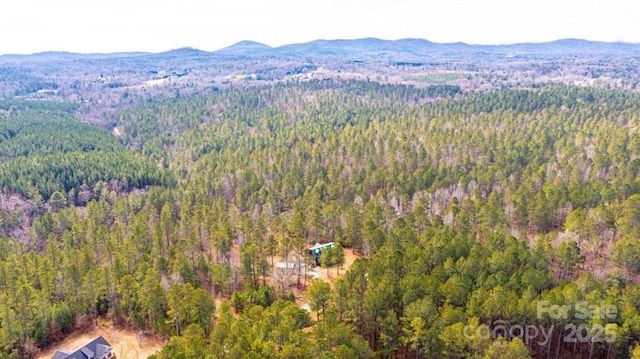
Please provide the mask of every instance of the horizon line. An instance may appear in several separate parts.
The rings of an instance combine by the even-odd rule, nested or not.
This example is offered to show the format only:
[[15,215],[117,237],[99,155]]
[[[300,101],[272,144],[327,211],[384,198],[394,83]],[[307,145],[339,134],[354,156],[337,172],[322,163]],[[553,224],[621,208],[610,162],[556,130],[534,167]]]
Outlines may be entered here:
[[640,45],[640,42],[635,42],[619,40],[612,41],[592,40],[584,38],[571,37],[561,38],[551,40],[496,43],[474,43],[461,41],[447,42],[440,42],[428,40],[427,38],[413,37],[406,37],[394,39],[386,39],[378,37],[357,37],[355,38],[336,38],[332,39],[324,38],[320,38],[304,42],[295,42],[274,46],[268,44],[263,42],[247,39],[238,41],[226,46],[221,47],[213,50],[207,50],[189,45],[170,48],[166,50],[156,51],[125,50],[121,51],[93,52],[84,52],[65,50],[45,50],[27,53],[1,53],[0,57],[23,56],[27,57],[30,56],[50,54],[63,54],[88,56],[111,55],[145,55],[160,54],[180,50],[187,50],[199,51],[209,53],[215,53],[235,46],[239,44],[247,42],[265,46],[271,49],[277,49],[288,46],[302,45],[320,41],[347,41],[378,40],[388,42],[393,42],[407,40],[417,40],[429,42],[438,45],[444,45],[461,44],[470,46],[487,47],[493,47],[525,45],[541,45],[565,41],[582,41],[590,43],[633,45]]

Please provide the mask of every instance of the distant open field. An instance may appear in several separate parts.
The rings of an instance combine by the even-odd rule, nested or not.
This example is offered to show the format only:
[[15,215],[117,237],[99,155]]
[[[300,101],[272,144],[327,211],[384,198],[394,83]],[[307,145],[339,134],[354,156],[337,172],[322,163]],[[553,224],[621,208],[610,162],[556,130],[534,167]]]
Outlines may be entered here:
[[457,73],[430,73],[428,74],[422,74],[409,77],[407,80],[414,81],[422,82],[432,84],[441,84],[459,79],[461,75]]

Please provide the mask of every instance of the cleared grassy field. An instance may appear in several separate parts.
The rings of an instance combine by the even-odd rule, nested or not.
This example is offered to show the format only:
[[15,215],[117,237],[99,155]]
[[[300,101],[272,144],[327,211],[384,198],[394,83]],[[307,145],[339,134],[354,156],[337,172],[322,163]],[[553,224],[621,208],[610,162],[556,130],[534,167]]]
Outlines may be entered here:
[[431,73],[427,74],[424,74],[412,76],[406,79],[408,80],[422,82],[432,84],[441,84],[445,83],[459,79],[461,75],[457,73]]

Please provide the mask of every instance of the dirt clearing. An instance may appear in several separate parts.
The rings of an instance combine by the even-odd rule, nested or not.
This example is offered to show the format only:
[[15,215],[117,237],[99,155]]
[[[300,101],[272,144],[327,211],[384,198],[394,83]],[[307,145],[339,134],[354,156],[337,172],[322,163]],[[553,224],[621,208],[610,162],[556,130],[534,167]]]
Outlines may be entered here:
[[[332,284],[337,280],[343,277],[348,270],[355,261],[356,260],[361,257],[353,253],[352,249],[344,249],[345,261],[344,265],[340,269],[340,275],[336,267],[330,268],[326,268],[316,267],[309,270],[306,274],[311,278],[316,278],[329,283]],[[299,292],[300,300],[295,301],[299,307],[309,312],[313,318],[317,318],[317,312],[312,311],[308,300],[307,292]]]
[[316,267],[309,271],[309,275],[313,278],[317,278],[325,281],[331,283],[335,282],[338,279],[342,278],[351,266],[355,261],[357,259],[362,257],[353,253],[352,249],[344,249],[345,264],[340,268],[339,273],[337,267],[327,268]]
[[145,359],[162,349],[164,342],[153,336],[140,337],[137,331],[114,328],[111,323],[105,322],[101,322],[99,326],[95,326],[90,330],[83,332],[77,332],[69,336],[66,340],[52,348],[40,354],[36,359],[50,359],[57,350],[68,352],[73,352],[98,337],[103,336],[115,349],[116,358],[121,359]]

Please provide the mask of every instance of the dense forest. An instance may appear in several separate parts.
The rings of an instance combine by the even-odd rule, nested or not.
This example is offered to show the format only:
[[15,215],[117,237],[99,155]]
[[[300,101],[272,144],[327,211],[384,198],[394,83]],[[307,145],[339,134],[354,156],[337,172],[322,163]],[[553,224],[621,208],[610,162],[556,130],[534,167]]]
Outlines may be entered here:
[[[316,80],[218,91],[205,95],[150,99],[114,114],[120,137],[75,118],[73,108],[4,103],[0,110],[0,185],[6,193],[17,193],[36,208],[27,223],[17,223],[22,215],[0,207],[0,227],[29,226],[27,241],[0,236],[0,358],[27,358],[101,317],[127,327],[148,331],[169,340],[156,358],[613,358],[639,357],[640,321],[640,94],[616,90],[555,85],[464,94],[457,88],[432,86],[427,88],[353,81]],[[307,248],[314,243],[331,241],[361,257],[333,284],[307,278],[299,264],[295,289],[305,287],[314,314],[299,308],[292,287],[279,285],[273,278],[273,256],[308,262]],[[541,303],[569,310],[563,317],[540,309]],[[538,328],[535,336],[526,336],[519,328]],[[610,307],[616,314],[602,315]]]
[[30,105],[26,102],[17,102],[0,115],[0,155],[3,159],[0,169],[0,186],[8,190],[16,192],[39,203],[51,199],[78,205],[84,205],[94,197],[94,187],[100,183],[112,182],[110,187],[122,191],[153,185],[171,185],[172,181],[171,176],[160,168],[151,160],[126,149],[117,139],[106,130],[81,122],[70,114],[73,107],[53,104]]

